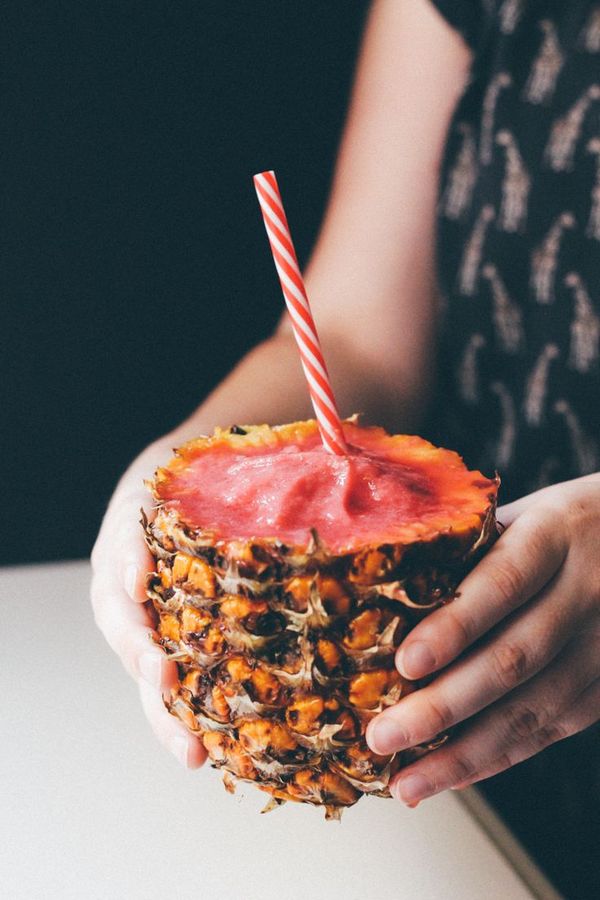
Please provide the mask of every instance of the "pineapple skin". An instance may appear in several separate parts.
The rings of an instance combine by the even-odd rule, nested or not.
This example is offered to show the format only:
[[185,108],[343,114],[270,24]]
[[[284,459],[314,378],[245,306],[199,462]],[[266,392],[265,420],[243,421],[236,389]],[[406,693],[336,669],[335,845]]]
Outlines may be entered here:
[[[234,445],[295,438],[316,424],[308,421],[271,429],[267,426],[239,426],[184,445],[168,468],[159,470],[150,486],[158,506],[153,521],[143,520],[147,543],[155,560],[155,571],[148,577],[148,596],[157,617],[157,642],[178,667],[179,682],[165,702],[169,711],[202,739],[214,767],[223,769],[226,787],[231,791],[236,781],[252,782],[272,796],[267,809],[289,800],[325,806],[327,818],[336,818],[364,794],[389,797],[388,783],[395,772],[445,739],[392,756],[377,756],[367,746],[363,735],[370,719],[420,685],[403,679],[394,667],[394,651],[403,638],[425,615],[452,599],[457,586],[497,537],[495,512],[498,478],[476,482],[482,497],[479,513],[424,529],[409,542],[362,546],[357,552],[334,555],[321,545],[315,532],[308,547],[290,547],[275,539],[222,540],[207,530],[187,527],[164,501],[170,468],[183,466],[189,457],[216,442]],[[431,450],[457,458],[422,441],[425,457]],[[435,464],[448,462],[443,455]]]

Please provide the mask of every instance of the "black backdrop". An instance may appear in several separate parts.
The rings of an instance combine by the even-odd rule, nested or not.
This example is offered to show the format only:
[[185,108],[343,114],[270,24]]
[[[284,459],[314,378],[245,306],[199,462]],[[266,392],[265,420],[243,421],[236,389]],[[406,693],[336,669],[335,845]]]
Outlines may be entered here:
[[3,12],[7,93],[3,117],[9,128],[1,176],[4,183],[1,406],[2,414],[2,516],[0,522],[0,563],[84,556],[89,552],[104,508],[118,475],[141,448],[190,412],[247,348],[270,331],[283,306],[250,178],[253,172],[270,167],[277,170],[300,257],[306,258],[322,213],[367,3],[338,0],[225,3],[221,0],[118,2],[19,2]]

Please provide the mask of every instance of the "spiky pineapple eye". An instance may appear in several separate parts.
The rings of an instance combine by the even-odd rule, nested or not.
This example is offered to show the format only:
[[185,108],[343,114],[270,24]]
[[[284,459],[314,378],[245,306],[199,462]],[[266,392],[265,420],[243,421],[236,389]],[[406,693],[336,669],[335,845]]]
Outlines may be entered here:
[[201,612],[193,607],[187,606],[183,608],[181,615],[181,624],[184,635],[191,634],[202,636],[207,629],[214,622],[211,614],[205,611]]
[[211,692],[212,706],[215,713],[220,717],[224,719],[229,719],[229,706],[222,690],[218,685],[214,685]]
[[271,636],[285,629],[285,621],[281,615],[272,611],[265,601],[251,599],[241,596],[231,596],[221,602],[220,611],[224,617],[235,620],[249,632],[258,636]]
[[373,753],[364,742],[350,746],[339,755],[336,765],[342,772],[354,779],[372,781],[380,776],[383,770],[390,764],[392,756],[381,756]]
[[268,705],[274,705],[279,701],[283,694],[283,689],[277,678],[262,667],[255,670],[251,678],[253,692],[257,700]]
[[179,642],[181,635],[181,631],[178,617],[174,614],[168,613],[163,613],[160,618],[158,633],[163,640],[174,642]]
[[264,580],[272,575],[273,558],[259,544],[237,541],[229,541],[225,558],[227,569],[237,571],[238,576],[251,579]]
[[379,703],[381,698],[390,688],[399,683],[400,679],[399,673],[393,669],[378,669],[371,671],[361,672],[350,678],[348,695],[350,703],[354,706],[365,709],[375,708]]
[[290,579],[284,586],[284,597],[288,606],[298,612],[306,612],[310,595],[314,584],[314,578],[310,576],[303,576]]
[[208,732],[202,737],[205,747],[212,761],[217,765],[226,765],[237,775],[242,778],[251,779],[256,778],[257,773],[250,757],[237,742],[222,733]]
[[325,803],[330,803],[334,805],[350,805],[356,801],[359,795],[354,787],[347,782],[342,776],[330,771],[317,771],[310,769],[306,769],[298,771],[288,787],[290,795],[297,799],[305,799],[310,802]]
[[324,607],[329,614],[339,616],[346,615],[350,608],[351,602],[349,594],[338,580],[331,577],[321,577],[318,582],[319,593]]
[[353,650],[363,650],[374,645],[376,643],[383,617],[383,611],[374,607],[370,609],[365,609],[349,621],[347,625],[346,633],[343,639],[344,646]]
[[335,737],[337,741],[351,741],[356,739],[360,731],[357,721],[349,711],[344,709],[339,714],[336,718],[335,723],[340,726],[340,730],[336,733]]
[[171,572],[172,584],[179,586],[185,585],[191,590],[199,593],[206,598],[213,598],[215,594],[216,582],[214,572],[207,562],[179,551],[174,558]]
[[255,719],[243,723],[237,728],[240,740],[245,749],[253,753],[281,756],[288,754],[296,750],[298,746],[297,742],[287,728],[277,721],[261,719]]
[[322,638],[317,641],[316,662],[319,668],[324,672],[328,674],[332,674],[340,670],[343,660],[342,653],[336,644],[332,641],[327,639]]
[[233,657],[226,662],[225,667],[227,673],[231,680],[238,683],[241,683],[247,680],[251,677],[253,671],[252,667],[244,657],[238,656],[237,657]]
[[357,555],[349,574],[349,579],[357,583],[371,584],[385,577],[391,566],[390,561],[386,554],[382,551],[378,549],[370,549]]
[[346,590],[340,581],[332,577],[326,576],[297,576],[286,582],[284,586],[284,599],[288,607],[298,612],[307,612],[311,597],[318,598],[329,615],[339,616],[347,614],[351,604],[351,600]]
[[276,677],[264,665],[255,662],[251,665],[244,657],[234,657],[227,662],[219,678],[225,694],[229,696],[235,696],[241,686],[249,695],[251,699],[260,703],[273,706],[280,705],[284,700],[286,694],[283,686]]
[[276,669],[278,669],[290,674],[296,673],[300,670],[303,660],[301,653],[296,642],[297,638],[294,634],[294,642],[284,641],[271,643],[265,651],[263,658]]
[[220,656],[223,652],[225,648],[225,639],[223,634],[216,625],[210,627],[204,639],[204,651],[210,656]]
[[319,730],[320,726],[319,720],[323,713],[325,708],[323,698],[319,696],[309,695],[310,696],[301,697],[292,702],[288,707],[286,711],[286,720],[288,724],[293,730],[306,735],[314,733]]
[[193,697],[198,695],[199,691],[201,675],[200,671],[196,669],[192,669],[183,675],[180,674],[180,680],[182,685],[191,695]]

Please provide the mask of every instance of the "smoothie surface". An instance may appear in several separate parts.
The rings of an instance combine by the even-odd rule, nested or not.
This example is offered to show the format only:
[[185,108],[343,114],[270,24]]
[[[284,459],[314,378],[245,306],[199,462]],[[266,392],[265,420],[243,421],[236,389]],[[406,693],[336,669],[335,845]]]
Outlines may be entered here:
[[365,544],[406,540],[408,533],[455,520],[458,512],[468,515],[477,511],[476,494],[481,508],[481,495],[472,485],[493,486],[479,472],[469,472],[456,454],[430,447],[433,453],[448,454],[436,464],[425,464],[412,442],[421,440],[406,437],[406,444],[386,442],[381,447],[368,429],[349,428],[350,454],[341,458],[324,450],[318,433],[307,434],[298,440],[269,445],[231,447],[223,442],[194,454],[170,472],[161,497],[187,526],[214,532],[219,539],[275,538],[287,545],[307,546],[315,529],[323,545],[333,552],[349,552]]

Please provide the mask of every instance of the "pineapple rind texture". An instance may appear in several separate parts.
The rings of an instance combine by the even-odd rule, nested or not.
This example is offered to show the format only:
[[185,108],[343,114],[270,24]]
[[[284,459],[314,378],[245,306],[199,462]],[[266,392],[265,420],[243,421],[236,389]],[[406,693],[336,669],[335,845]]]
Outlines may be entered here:
[[[291,548],[274,539],[226,541],[180,522],[161,491],[168,469],[161,469],[151,486],[158,504],[153,521],[143,520],[147,542],[157,565],[148,580],[148,596],[157,614],[157,642],[178,665],[179,682],[167,701],[167,707],[194,733],[202,737],[213,766],[224,769],[228,790],[236,780],[252,782],[272,796],[269,808],[288,800],[325,806],[328,818],[338,818],[342,808],[353,805],[363,794],[389,797],[388,782],[397,770],[433,745],[391,756],[379,757],[367,747],[363,734],[371,718],[419,686],[402,678],[394,666],[394,650],[409,630],[429,612],[452,599],[457,585],[496,538],[495,507],[498,479],[488,481],[478,515],[449,522],[443,530],[427,529],[419,541],[362,547],[355,553],[333,555],[320,545],[317,533],[306,548]],[[174,465],[179,466],[188,448],[210,447],[211,440],[233,443],[279,440],[293,440],[314,423],[297,423],[277,429],[244,427],[245,435],[218,430],[214,437],[192,442],[180,450]]]

